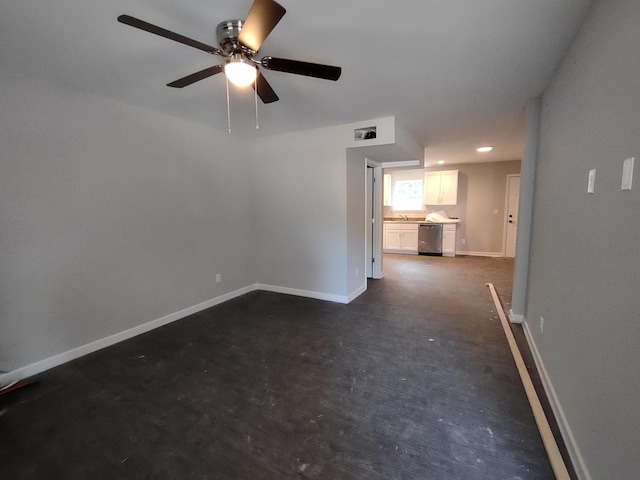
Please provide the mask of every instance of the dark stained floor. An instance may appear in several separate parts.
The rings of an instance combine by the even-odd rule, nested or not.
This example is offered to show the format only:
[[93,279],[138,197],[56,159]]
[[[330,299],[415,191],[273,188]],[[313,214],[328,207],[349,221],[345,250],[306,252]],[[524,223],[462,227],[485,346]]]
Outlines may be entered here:
[[264,480],[301,479],[420,479],[550,479],[554,478],[486,283],[493,282],[506,309],[510,298],[513,264],[511,260],[470,257],[445,258],[386,255],[384,280],[370,280],[368,291],[350,304],[344,305],[266,292],[252,293],[41,374],[37,384],[0,397],[0,479],[221,479]]

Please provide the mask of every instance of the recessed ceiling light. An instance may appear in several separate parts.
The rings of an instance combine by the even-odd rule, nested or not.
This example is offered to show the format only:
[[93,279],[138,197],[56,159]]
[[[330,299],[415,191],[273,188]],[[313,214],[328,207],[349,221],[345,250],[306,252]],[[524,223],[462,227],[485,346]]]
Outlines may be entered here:
[[477,151],[482,153],[489,152],[493,150],[493,147],[491,146],[484,146],[477,148]]
[[439,160],[438,163],[439,164],[441,165],[445,163],[445,161],[443,160]]

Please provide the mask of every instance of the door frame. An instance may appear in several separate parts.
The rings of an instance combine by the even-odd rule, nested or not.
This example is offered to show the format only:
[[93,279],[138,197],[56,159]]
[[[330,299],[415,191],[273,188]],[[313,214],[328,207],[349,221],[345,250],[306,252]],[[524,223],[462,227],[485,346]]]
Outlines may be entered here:
[[[379,162],[366,158],[366,167],[372,169],[372,182],[366,181],[366,202],[372,205],[371,213],[371,217],[368,218],[368,208],[365,209],[365,226],[366,230],[365,263],[367,266],[367,278],[379,279],[383,277],[383,210],[382,206],[383,198],[383,168]],[[369,265],[371,268],[371,276],[369,277]],[[368,252],[371,252],[371,258],[368,258]]]

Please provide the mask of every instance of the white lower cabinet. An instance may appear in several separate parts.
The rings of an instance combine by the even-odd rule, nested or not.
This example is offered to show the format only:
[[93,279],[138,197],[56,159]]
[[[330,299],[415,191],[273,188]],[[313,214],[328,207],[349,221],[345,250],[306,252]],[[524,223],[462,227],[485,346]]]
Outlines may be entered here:
[[443,224],[442,239],[442,256],[455,257],[456,237],[456,224]]
[[[418,254],[418,223],[400,223],[396,222],[390,223],[385,222],[383,232],[383,251],[387,253]],[[456,241],[456,224],[443,224],[442,237],[442,256],[455,257]]]
[[418,224],[384,223],[383,250],[390,253],[407,253],[418,254]]

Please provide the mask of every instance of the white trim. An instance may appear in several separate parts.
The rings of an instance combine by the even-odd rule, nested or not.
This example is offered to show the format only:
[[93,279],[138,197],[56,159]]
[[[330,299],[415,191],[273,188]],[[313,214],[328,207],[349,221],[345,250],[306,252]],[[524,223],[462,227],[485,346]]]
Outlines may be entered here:
[[[461,255],[472,256],[491,257],[502,258],[503,254],[500,252],[490,252],[468,251],[462,251],[456,250],[455,255],[451,256],[457,256]],[[418,251],[401,250],[389,249],[385,249],[382,251],[386,254],[397,254],[418,255]],[[447,256],[443,254],[443,256]]]
[[382,166],[381,162],[377,161],[367,157],[365,157],[366,165],[372,167],[380,167]]
[[383,258],[383,227],[384,223],[383,216],[383,195],[384,173],[382,167],[376,167],[373,172],[375,180],[374,188],[373,209],[373,218],[375,229],[373,233],[373,239],[372,252],[374,260],[372,267],[372,278],[377,279],[382,278]]
[[373,245],[374,241],[373,236],[373,226],[375,222],[373,208],[374,207],[373,196],[375,192],[375,167],[368,166],[368,159],[365,157],[365,196],[364,200],[365,204],[364,227],[364,264],[365,278],[369,278],[373,277],[373,266],[374,250]]
[[410,250],[390,249],[385,249],[384,248],[383,253],[388,254],[398,254],[413,255],[417,255],[420,253],[416,250],[417,251]]
[[298,296],[346,304],[349,303],[349,296],[338,295],[321,292],[316,292],[273,285],[261,284],[255,284],[255,289]]
[[420,166],[420,160],[409,160],[407,161],[393,161],[381,162],[381,167],[384,168],[395,168],[415,166]]
[[331,294],[256,283],[222,295],[179,311],[83,345],[0,375],[0,385],[5,385],[15,381],[27,378],[99,350],[179,320],[193,314],[253,291],[262,290],[347,304],[367,290],[366,282],[347,296],[343,296]]
[[468,251],[462,251],[456,250],[456,255],[478,256],[487,257],[503,257],[503,256],[502,252],[490,252]]
[[510,309],[509,312],[509,319],[511,323],[513,323],[522,324],[524,320],[524,315],[514,313],[512,309]]
[[552,409],[556,418],[560,430],[578,478],[582,480],[592,480],[591,476],[570,427],[554,388],[551,382],[541,357],[529,328],[528,323],[525,318],[523,324],[523,329],[537,368],[542,383]]
[[14,370],[0,376],[0,385],[7,384],[16,380],[24,379],[94,352],[176,321],[244,294],[256,290],[256,285],[251,285],[217,297],[179,311],[97,340]]
[[347,304],[367,290],[366,282],[347,296],[345,296],[256,283],[222,295],[179,311],[83,345],[0,375],[0,385],[5,385],[15,381],[27,378],[99,350],[163,326],[250,292],[258,290],[262,290]]
[[347,296],[347,303],[349,303],[359,296],[367,290],[367,283],[365,282],[364,284],[359,287]]

